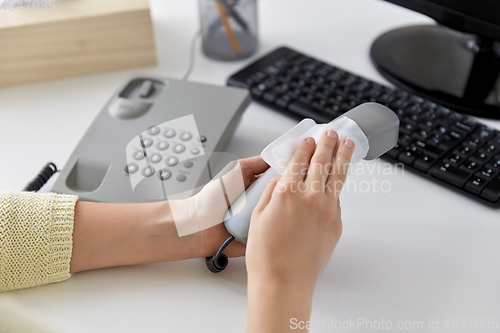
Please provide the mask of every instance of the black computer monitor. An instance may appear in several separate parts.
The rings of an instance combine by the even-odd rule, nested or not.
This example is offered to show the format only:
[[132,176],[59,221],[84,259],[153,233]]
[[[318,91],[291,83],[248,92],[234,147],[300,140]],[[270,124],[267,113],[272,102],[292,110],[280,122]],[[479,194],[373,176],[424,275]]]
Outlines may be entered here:
[[385,0],[424,14],[436,20],[439,25],[423,25],[406,27],[390,31],[377,38],[371,49],[371,59],[382,75],[397,86],[447,106],[461,112],[483,117],[500,119],[500,0]]

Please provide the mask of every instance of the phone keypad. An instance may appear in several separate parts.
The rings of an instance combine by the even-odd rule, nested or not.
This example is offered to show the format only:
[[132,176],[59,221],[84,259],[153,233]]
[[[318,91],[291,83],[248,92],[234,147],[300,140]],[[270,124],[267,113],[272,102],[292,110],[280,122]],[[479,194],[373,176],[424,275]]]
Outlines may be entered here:
[[207,141],[207,137],[203,135],[198,135],[197,129],[189,121],[175,124],[178,119],[154,126],[145,131],[132,140],[127,147],[127,164],[124,171],[131,177],[136,177],[132,184],[136,184],[144,178],[148,178],[154,175],[163,182],[168,182],[187,183],[184,187],[189,185],[189,180],[196,181],[192,174],[197,172],[196,163],[206,163],[203,161],[198,161],[200,156],[204,155],[203,145]]

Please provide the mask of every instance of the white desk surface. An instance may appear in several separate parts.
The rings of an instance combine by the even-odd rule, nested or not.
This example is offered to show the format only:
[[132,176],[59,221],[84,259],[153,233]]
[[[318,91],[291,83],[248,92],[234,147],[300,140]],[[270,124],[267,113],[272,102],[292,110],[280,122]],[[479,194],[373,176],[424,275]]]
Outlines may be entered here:
[[[349,191],[342,196],[344,233],[329,265],[317,285],[314,301],[312,320],[356,321],[359,317],[374,321],[422,321],[425,327],[417,332],[451,331],[444,328],[446,319],[500,318],[500,211],[489,208],[409,172],[395,174],[395,168],[386,169],[384,162],[376,161],[362,166],[380,167],[394,174],[389,175],[376,171],[350,177],[354,181],[386,181],[384,188],[388,193]],[[245,259],[232,259],[226,271],[218,275],[209,273],[202,259],[181,262],[153,264],[97,270],[76,274],[66,282],[6,293],[32,309],[39,312],[66,332],[242,332],[245,326],[247,305]],[[207,59],[197,50],[195,67],[190,80],[223,85],[229,75],[264,53],[285,44],[376,81],[385,82],[370,63],[369,50],[372,41],[383,32],[397,27],[432,22],[428,18],[385,2],[372,0],[268,0],[259,2],[261,46],[257,55],[244,61],[228,63]],[[0,190],[20,190],[49,159],[62,167],[88,126],[112,93],[132,70],[114,72],[0,89],[0,150],[2,157],[0,165]],[[151,0],[159,65],[133,70],[181,78],[187,67],[190,40],[198,27],[197,1]],[[253,102],[243,116],[243,120],[227,149],[241,157],[257,155],[264,146],[297,122]],[[439,330],[428,328],[429,319],[439,321]],[[461,328],[460,332],[498,331]],[[486,121],[499,129],[500,122]],[[371,331],[362,326],[357,331]]]

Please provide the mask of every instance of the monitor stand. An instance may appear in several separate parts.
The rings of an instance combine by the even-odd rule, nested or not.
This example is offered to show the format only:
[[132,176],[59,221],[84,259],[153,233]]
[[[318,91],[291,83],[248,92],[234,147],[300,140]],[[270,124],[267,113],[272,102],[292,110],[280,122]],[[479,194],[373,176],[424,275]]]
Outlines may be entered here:
[[406,27],[390,31],[379,37],[373,44],[371,50],[371,58],[380,73],[391,82],[401,88],[460,112],[482,117],[500,119],[500,43],[490,39],[465,34],[437,25]]

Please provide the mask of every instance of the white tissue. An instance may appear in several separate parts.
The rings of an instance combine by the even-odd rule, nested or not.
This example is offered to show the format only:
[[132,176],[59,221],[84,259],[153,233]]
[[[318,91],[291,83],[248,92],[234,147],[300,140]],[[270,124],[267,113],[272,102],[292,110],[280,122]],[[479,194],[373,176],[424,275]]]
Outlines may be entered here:
[[369,146],[369,142],[366,136],[354,120],[346,117],[340,117],[335,119],[331,122],[326,124],[317,124],[313,119],[303,119],[300,123],[267,146],[261,153],[261,157],[273,168],[280,174],[284,172],[287,164],[293,153],[300,142],[307,137],[312,137],[318,142],[322,135],[328,130],[333,130],[337,132],[339,136],[339,141],[346,138],[351,139],[355,144],[355,149],[351,158],[350,169],[368,154]]

